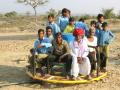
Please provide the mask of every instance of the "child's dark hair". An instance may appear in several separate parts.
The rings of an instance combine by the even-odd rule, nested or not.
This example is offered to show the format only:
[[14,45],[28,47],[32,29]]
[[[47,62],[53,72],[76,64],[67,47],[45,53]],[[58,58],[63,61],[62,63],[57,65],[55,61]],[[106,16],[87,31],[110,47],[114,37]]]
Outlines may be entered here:
[[79,21],[84,22],[86,20],[84,18],[80,18]]
[[51,29],[52,32],[52,27],[51,26],[47,26],[46,29],[47,32],[49,28],[50,29]]
[[63,33],[59,32],[55,34],[56,39],[59,35],[60,36],[62,37],[62,34]]
[[94,20],[90,22],[91,27],[94,23],[95,26],[97,22]]
[[75,21],[74,17],[70,17],[69,20],[70,21],[68,22]]
[[41,33],[39,32],[43,32],[44,34],[44,29],[40,29],[38,31],[38,35]]
[[69,12],[70,15],[71,11],[69,9],[65,8],[63,8],[62,10],[62,14],[68,12]]
[[108,23],[107,22],[103,22],[102,27],[104,27],[108,26]]
[[50,17],[55,18],[54,14],[49,14],[48,17],[49,19]]
[[102,14],[98,14],[97,19],[101,19],[99,18],[104,17],[104,15]]

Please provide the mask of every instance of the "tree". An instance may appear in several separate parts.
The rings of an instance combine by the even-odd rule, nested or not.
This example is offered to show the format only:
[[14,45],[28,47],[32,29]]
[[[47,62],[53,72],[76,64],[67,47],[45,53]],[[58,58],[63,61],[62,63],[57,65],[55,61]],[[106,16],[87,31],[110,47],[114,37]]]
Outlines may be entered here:
[[53,14],[55,16],[59,13],[54,9],[53,8],[49,9],[49,11],[47,13],[48,15]]
[[115,13],[113,12],[114,10],[114,8],[109,8],[111,9],[102,9],[102,12],[106,19],[114,18],[115,17]]
[[43,5],[47,2],[49,1],[47,0],[17,0],[18,3],[25,3],[25,5],[30,5],[33,9],[34,10],[36,25],[37,23],[37,13],[36,8],[41,5]]

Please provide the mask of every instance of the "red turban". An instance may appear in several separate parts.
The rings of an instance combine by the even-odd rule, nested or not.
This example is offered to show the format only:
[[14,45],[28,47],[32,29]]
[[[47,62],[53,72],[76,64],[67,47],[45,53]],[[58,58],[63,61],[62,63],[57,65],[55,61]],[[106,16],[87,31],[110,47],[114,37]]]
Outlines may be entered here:
[[80,28],[76,28],[73,33],[74,36],[83,36],[85,32],[84,31],[84,30]]

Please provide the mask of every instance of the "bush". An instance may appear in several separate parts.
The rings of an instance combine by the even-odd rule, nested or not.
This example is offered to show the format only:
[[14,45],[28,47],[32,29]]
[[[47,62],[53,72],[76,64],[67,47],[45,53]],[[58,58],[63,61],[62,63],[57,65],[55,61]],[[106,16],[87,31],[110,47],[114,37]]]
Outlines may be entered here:
[[11,12],[9,12],[4,15],[7,17],[16,17],[17,16],[17,12],[13,11]]

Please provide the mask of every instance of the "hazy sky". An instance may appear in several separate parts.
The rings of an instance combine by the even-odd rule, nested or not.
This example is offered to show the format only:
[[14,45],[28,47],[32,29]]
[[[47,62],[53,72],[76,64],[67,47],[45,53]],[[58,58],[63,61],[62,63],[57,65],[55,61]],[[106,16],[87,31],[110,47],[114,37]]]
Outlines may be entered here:
[[[65,7],[69,9],[70,9],[73,14],[95,14],[100,13],[102,8],[114,8],[115,10],[115,12],[119,12],[120,10],[120,0],[49,0],[49,2],[45,4],[46,5],[38,8],[37,7],[37,12],[39,13],[43,13],[47,12],[50,8],[55,8],[53,9],[59,10]],[[17,0],[0,0],[0,14],[1,12],[3,13],[11,11],[16,11],[20,13],[25,13],[27,11],[31,11],[29,12],[33,13],[33,11],[31,7],[29,6],[27,6],[23,4],[19,4],[15,1]]]

